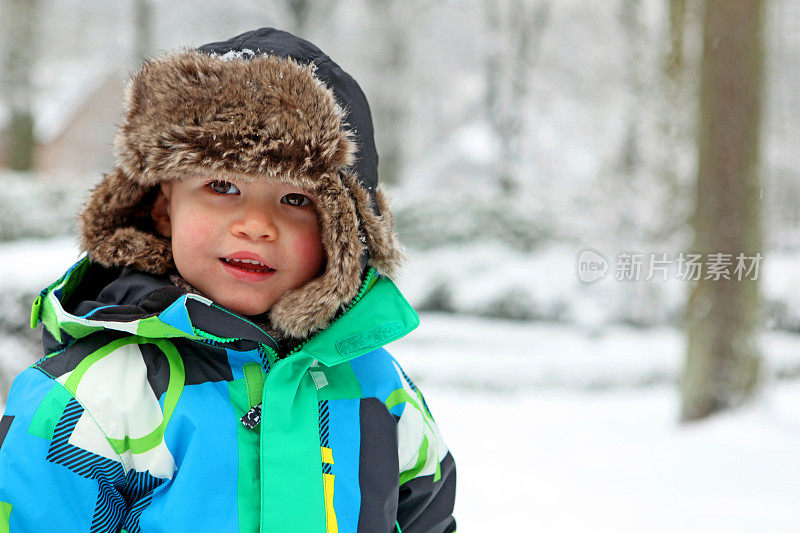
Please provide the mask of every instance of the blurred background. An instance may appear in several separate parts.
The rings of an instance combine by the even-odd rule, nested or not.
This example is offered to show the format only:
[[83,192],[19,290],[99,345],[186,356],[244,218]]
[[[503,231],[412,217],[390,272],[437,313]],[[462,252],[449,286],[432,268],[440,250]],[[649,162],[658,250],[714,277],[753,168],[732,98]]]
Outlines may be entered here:
[[[397,230],[411,261],[397,283],[422,315],[418,331],[388,347],[421,386],[460,469],[456,515],[461,531],[791,531],[800,528],[800,370],[800,237],[800,3],[789,0],[295,0],[216,2],[204,0],[0,0],[0,410],[14,376],[41,355],[28,319],[32,299],[78,258],[73,217],[89,187],[114,166],[113,138],[127,78],[145,56],[220,40],[263,25],[286,29],[315,43],[359,81],[372,106],[382,179],[393,201]],[[699,270],[686,274],[689,253],[701,258]],[[736,267],[740,256],[749,260],[744,277]]]

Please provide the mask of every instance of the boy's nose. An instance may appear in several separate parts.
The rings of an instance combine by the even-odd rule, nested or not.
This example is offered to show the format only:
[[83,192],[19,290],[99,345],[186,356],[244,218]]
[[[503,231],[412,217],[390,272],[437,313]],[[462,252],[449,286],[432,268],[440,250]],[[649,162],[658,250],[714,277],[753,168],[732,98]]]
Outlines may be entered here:
[[254,239],[276,240],[278,236],[278,229],[273,217],[269,210],[263,208],[253,208],[245,210],[232,226],[231,231],[234,235]]

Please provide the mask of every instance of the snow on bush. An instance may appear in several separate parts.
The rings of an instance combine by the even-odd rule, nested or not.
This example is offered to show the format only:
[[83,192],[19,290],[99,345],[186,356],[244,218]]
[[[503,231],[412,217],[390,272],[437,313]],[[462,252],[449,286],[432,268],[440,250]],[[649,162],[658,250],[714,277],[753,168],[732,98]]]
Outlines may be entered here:
[[0,187],[4,193],[0,197],[0,242],[31,238],[47,238],[75,234],[76,228],[74,216],[88,188],[85,182],[73,178],[50,176],[39,176],[34,174],[10,172],[0,172]]

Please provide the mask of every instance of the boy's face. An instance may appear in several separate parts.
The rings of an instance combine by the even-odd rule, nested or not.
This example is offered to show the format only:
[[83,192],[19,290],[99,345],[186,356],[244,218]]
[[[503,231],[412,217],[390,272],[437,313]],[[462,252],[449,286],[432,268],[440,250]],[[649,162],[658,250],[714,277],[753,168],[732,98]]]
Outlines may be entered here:
[[299,287],[322,273],[325,258],[313,196],[295,186],[271,182],[250,183],[228,175],[223,178],[195,175],[179,181],[162,184],[162,192],[153,209],[153,217],[159,232],[171,238],[174,261],[181,276],[193,286],[218,303],[240,314],[255,315],[267,312],[286,291]]

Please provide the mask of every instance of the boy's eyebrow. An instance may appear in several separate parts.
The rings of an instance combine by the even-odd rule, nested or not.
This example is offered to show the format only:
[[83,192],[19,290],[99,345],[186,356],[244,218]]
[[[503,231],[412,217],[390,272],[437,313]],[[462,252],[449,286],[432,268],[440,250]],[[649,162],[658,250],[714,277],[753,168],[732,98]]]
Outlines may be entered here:
[[[232,174],[223,170],[219,171],[208,170],[199,168],[175,172],[171,172],[166,175],[166,181],[175,181],[195,178],[200,179],[217,180],[228,181],[236,183],[251,183],[263,180],[271,182],[271,178],[258,176],[236,174]],[[308,188],[301,185],[280,179],[274,179],[274,183],[281,185],[287,188],[301,193],[313,199],[317,199],[319,194],[317,189]]]
[[276,183],[288,189],[299,192],[308,196],[316,198],[318,194],[317,190],[305,187],[301,185],[294,183],[277,180]]
[[163,181],[179,181],[198,178],[199,179],[218,179],[210,173],[200,171],[188,170],[182,171],[174,171],[165,173]]

